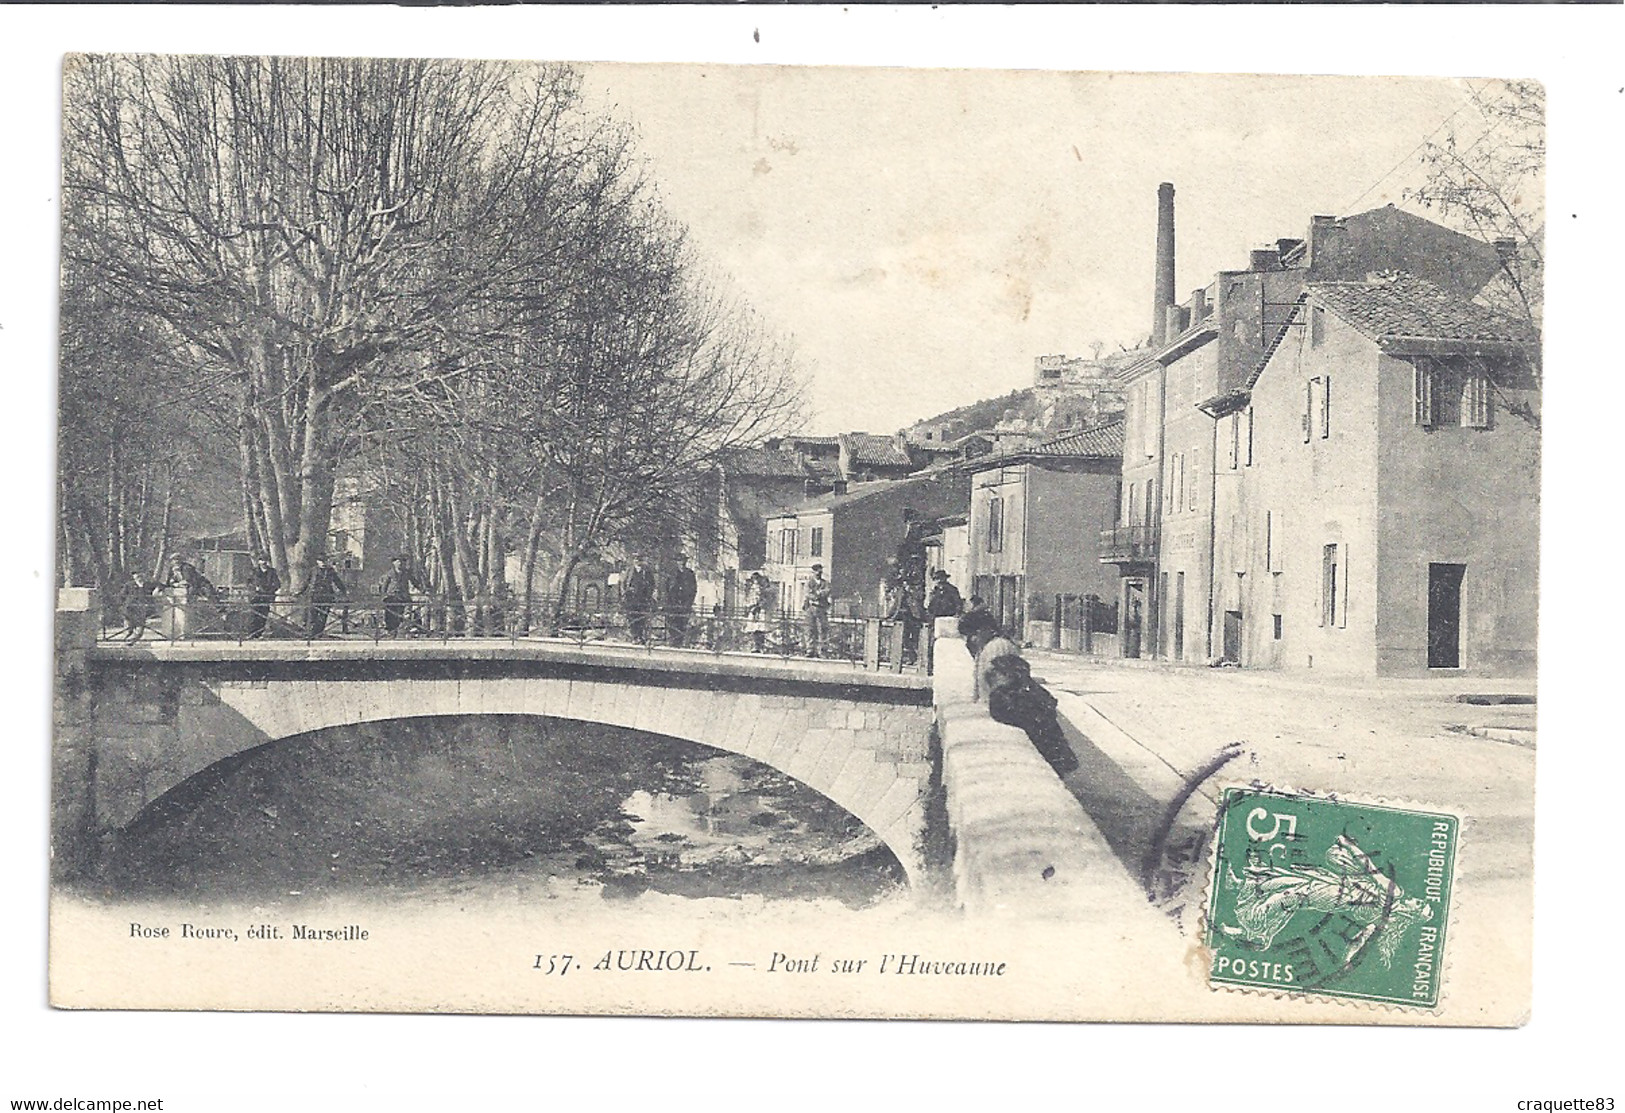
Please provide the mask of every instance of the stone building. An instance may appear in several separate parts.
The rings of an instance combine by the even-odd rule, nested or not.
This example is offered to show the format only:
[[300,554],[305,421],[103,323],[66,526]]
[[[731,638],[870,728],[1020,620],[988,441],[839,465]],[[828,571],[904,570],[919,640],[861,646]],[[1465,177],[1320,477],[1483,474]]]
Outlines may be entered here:
[[1029,622],[1049,622],[1056,595],[1080,599],[1089,595],[1112,598],[1117,580],[1099,560],[1100,532],[1117,516],[1123,441],[1122,421],[1111,422],[1010,453],[981,458],[965,466],[971,475],[968,566],[971,592],[982,596],[1003,627],[1030,641]]
[[944,468],[899,480],[854,485],[845,493],[820,497],[768,520],[766,574],[779,588],[780,605],[794,611],[800,608],[813,563],[820,563],[831,583],[837,614],[872,615],[878,610],[880,582],[904,535],[905,511],[922,524],[941,517],[966,513],[969,499],[968,486],[964,473]]
[[1536,661],[1540,439],[1537,341],[1529,326],[1413,276],[1390,276],[1357,283],[1309,283],[1292,317],[1241,390],[1203,403],[1215,418],[1220,460],[1217,478],[1213,602],[1221,632],[1219,655],[1242,665],[1403,676],[1445,669],[1483,674],[1533,675]]
[[1304,288],[1312,282],[1361,282],[1370,274],[1404,268],[1459,300],[1471,297],[1502,269],[1506,251],[1389,206],[1344,218],[1315,216],[1303,239],[1281,239],[1251,252],[1246,270],[1221,271],[1182,304],[1175,304],[1173,186],[1159,187],[1153,325],[1148,353],[1122,371],[1125,417],[1122,487],[1117,522],[1101,534],[1101,560],[1118,570],[1116,594],[1125,619],[1124,654],[1179,660],[1213,660],[1225,657],[1224,628],[1226,613],[1214,573],[1215,540],[1230,527],[1213,479],[1223,457],[1215,417],[1243,389],[1271,345],[1294,318]]

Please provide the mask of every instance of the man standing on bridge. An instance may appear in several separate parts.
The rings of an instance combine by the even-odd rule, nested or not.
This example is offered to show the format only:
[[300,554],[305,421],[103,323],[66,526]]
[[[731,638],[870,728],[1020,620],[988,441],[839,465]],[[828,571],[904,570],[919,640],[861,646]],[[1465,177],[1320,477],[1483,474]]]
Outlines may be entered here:
[[819,562],[811,565],[812,577],[807,583],[804,604],[807,652],[812,658],[828,656],[829,621],[832,604],[831,584],[823,576],[823,567]]
[[320,554],[315,558],[316,564],[308,587],[310,602],[308,617],[308,626],[311,637],[320,637],[323,633],[334,603],[345,595],[345,585],[332,566],[326,554]]
[[627,575],[623,588],[623,606],[628,618],[630,633],[634,641],[645,644],[648,640],[648,625],[653,607],[655,583],[653,574],[642,553],[634,554],[634,566]]
[[677,557],[677,567],[668,576],[665,587],[664,602],[667,613],[667,631],[670,644],[679,647],[686,645],[691,611],[697,594],[697,583],[695,574],[688,564],[687,554],[679,553]]
[[383,603],[382,612],[386,634],[396,636],[405,619],[406,613],[412,601],[412,590],[426,591],[410,569],[407,556],[403,554],[392,558],[392,568],[380,581],[379,590]]
[[250,611],[247,630],[247,635],[252,638],[263,637],[269,621],[270,612],[281,583],[280,578],[266,554],[260,553],[254,557],[254,566],[250,583]]

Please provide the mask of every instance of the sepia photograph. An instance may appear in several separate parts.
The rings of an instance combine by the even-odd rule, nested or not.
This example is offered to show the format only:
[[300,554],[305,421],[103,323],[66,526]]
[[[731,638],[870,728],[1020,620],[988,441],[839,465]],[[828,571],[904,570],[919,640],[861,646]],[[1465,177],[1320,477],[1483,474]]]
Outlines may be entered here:
[[1606,712],[1606,421],[1619,390],[1600,339],[1618,241],[1602,139],[1618,121],[1601,8],[1283,8],[306,10],[112,7],[32,13],[5,51],[11,226],[0,341],[16,380],[13,584],[37,611],[11,640],[17,729],[6,777],[19,899],[2,941],[15,1060],[0,1098],[19,1108],[274,1110],[727,1103],[1185,1108],[1197,1100],[1362,1109],[1380,1094],[1446,1109],[1605,1108],[1619,1076],[1598,1043],[1621,984],[1608,962],[1610,797],[1620,772]]
[[[1542,360],[1544,89],[1534,81],[638,66],[367,58],[70,55],[63,68],[52,1001],[68,1007],[398,1009],[609,1012],[1517,1025],[1529,1009]],[[476,916],[487,938],[422,956],[414,939],[465,939]],[[1099,969],[1139,972],[1132,992]]]

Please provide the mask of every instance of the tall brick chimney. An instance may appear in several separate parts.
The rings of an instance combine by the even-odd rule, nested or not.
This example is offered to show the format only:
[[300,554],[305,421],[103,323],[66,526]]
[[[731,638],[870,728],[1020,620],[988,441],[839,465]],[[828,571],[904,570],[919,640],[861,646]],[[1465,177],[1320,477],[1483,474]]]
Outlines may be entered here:
[[1175,303],[1174,185],[1165,181],[1159,185],[1152,341],[1154,346],[1166,341],[1167,308]]

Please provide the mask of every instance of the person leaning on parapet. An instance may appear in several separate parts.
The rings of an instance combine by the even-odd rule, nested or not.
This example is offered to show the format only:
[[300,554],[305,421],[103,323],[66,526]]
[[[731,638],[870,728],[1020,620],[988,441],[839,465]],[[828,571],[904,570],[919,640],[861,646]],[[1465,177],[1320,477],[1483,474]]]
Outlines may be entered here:
[[991,660],[982,679],[985,688],[989,714],[995,721],[1022,729],[1039,753],[1063,778],[1078,768],[1078,758],[1067,741],[1058,721],[1056,700],[1043,686],[1032,678],[1029,664],[1019,656],[1006,654]]
[[[968,652],[974,658],[980,645],[999,630],[998,622],[987,609],[982,598],[977,595],[971,595],[969,608],[960,617],[957,625],[960,636],[965,640]],[[980,637],[974,646],[972,639]]]
[[326,554],[318,554],[307,590],[309,595],[308,626],[311,637],[318,637],[323,634],[333,605],[346,595],[346,587]]
[[654,577],[643,554],[634,554],[634,566],[628,574],[623,586],[623,605],[627,616],[630,633],[633,640],[640,643],[648,643],[648,628],[654,601],[655,585]]
[[664,592],[664,602],[667,615],[667,632],[670,645],[682,647],[687,644],[690,615],[697,593],[697,583],[695,574],[689,566],[687,554],[678,553],[677,567],[668,575]]
[[386,634],[393,636],[400,631],[411,603],[413,590],[427,591],[410,569],[407,555],[402,554],[392,558],[392,567],[379,582],[378,591],[382,598],[382,616]]
[[250,604],[247,631],[247,637],[257,638],[264,636],[269,620],[271,609],[281,585],[280,577],[272,565],[269,556],[259,552],[255,557],[250,583]]
[[811,565],[812,575],[806,586],[806,596],[803,604],[808,656],[817,658],[828,656],[829,621],[832,604],[831,584],[823,576],[823,567],[819,562]]
[[950,580],[948,573],[942,569],[937,569],[932,574],[934,582],[927,601],[927,612],[932,618],[951,617],[958,616],[962,612],[964,604],[960,593]]

